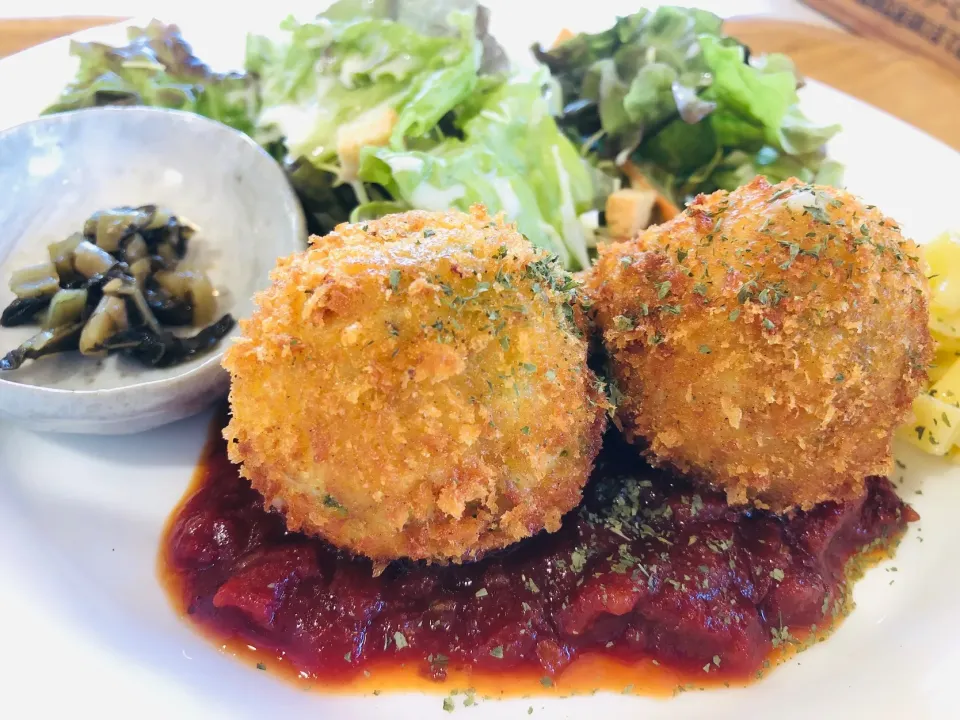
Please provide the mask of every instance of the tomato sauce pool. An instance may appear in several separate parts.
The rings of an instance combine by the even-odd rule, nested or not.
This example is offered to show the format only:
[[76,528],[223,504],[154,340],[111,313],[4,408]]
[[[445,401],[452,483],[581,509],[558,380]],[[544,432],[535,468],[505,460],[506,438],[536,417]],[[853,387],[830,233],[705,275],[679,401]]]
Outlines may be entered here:
[[539,535],[472,564],[448,566],[396,561],[375,578],[370,561],[352,557],[317,539],[286,531],[282,516],[263,510],[261,498],[226,459],[221,416],[213,427],[193,486],[170,520],[160,553],[161,574],[176,605],[190,622],[257,668],[282,672],[305,684],[330,691],[433,690],[441,695],[466,686],[486,696],[589,692],[597,689],[659,695],[686,688],[746,682],[791,653],[820,638],[847,611],[851,573],[860,562],[891,546],[917,514],[900,500],[887,479],[871,478],[862,499],[842,505],[827,503],[789,518],[729,508],[721,497],[644,466],[632,448],[609,436],[580,508],[568,514],[559,533]]

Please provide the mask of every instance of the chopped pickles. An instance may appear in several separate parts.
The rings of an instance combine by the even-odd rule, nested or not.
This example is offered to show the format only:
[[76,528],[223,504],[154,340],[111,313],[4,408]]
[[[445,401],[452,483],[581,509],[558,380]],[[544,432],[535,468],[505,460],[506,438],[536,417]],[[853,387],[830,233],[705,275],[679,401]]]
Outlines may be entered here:
[[61,280],[68,278],[75,274],[76,270],[74,264],[74,253],[77,247],[84,239],[83,233],[75,233],[63,240],[53,243],[48,246],[49,255],[51,260],[55,266]]
[[55,266],[53,262],[47,262],[22,268],[13,272],[9,284],[9,288],[18,298],[25,299],[51,295],[55,294],[60,286],[60,279]]
[[[16,297],[3,311],[0,326],[9,327],[40,322],[43,329],[0,360],[0,370],[17,369],[27,360],[62,351],[79,349],[82,354],[101,356],[116,351],[147,366],[160,367],[177,364],[213,348],[233,328],[234,320],[228,313],[214,323],[217,305],[216,292],[208,276],[200,270],[178,267],[197,228],[167,210],[150,204],[137,207],[117,207],[95,213],[84,223],[83,230],[48,246],[49,261],[15,271],[8,282]],[[167,327],[192,325],[202,329],[190,338],[174,335]]]
[[108,252],[88,241],[84,240],[78,244],[73,253],[73,263],[75,268],[80,274],[89,279],[99,275],[105,275],[118,261]]
[[203,273],[191,270],[160,271],[155,276],[159,285],[171,296],[175,299],[184,302],[189,302],[193,309],[192,316],[193,325],[205,325],[212,321],[216,310],[216,300],[212,284],[207,276]]
[[147,258],[149,253],[149,248],[146,242],[139,233],[135,233],[127,241],[124,247],[124,259],[127,263],[132,265],[138,261]]
[[82,320],[87,305],[88,293],[87,289],[61,289],[51,299],[43,325],[44,329],[51,329],[65,325],[71,325]]

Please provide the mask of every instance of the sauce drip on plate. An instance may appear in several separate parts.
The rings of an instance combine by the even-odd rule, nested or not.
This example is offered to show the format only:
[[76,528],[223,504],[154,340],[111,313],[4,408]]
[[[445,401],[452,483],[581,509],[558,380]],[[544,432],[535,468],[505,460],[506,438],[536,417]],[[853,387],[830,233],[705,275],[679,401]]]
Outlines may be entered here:
[[819,639],[847,611],[850,570],[891,545],[916,516],[883,477],[869,480],[865,497],[843,505],[827,503],[789,518],[729,508],[722,497],[645,466],[631,447],[609,437],[579,509],[568,514],[559,533],[539,535],[472,564],[444,566],[396,561],[375,578],[369,560],[349,557],[321,540],[286,531],[282,516],[263,510],[262,500],[225,457],[221,415],[215,423],[193,486],[171,519],[161,550],[161,571],[174,601],[190,622],[261,669],[281,670],[305,684],[329,690],[431,689],[442,694],[468,686],[485,695],[568,694],[599,689],[661,695],[683,688],[747,682],[779,659]]

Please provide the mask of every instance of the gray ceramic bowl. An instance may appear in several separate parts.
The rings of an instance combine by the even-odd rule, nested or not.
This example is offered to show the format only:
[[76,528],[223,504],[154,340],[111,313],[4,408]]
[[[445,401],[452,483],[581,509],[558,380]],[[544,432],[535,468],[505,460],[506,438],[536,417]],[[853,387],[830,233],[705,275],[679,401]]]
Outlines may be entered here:
[[[47,244],[81,229],[83,221],[96,210],[119,205],[159,204],[199,226],[185,261],[207,270],[218,292],[218,314],[229,312],[239,319],[251,313],[253,293],[265,286],[276,259],[305,247],[305,225],[300,206],[279,165],[248,137],[224,125],[187,113],[149,108],[94,108],[41,118],[0,133],[0,308],[14,299],[7,285],[12,270],[47,259]],[[73,352],[32,360],[19,369],[0,373],[0,420],[43,431],[115,434],[143,431],[197,413],[225,394],[229,378],[219,364],[229,336],[212,352],[169,369],[147,369],[119,356],[96,360]],[[6,353],[38,330],[34,327],[0,328],[0,354]]]

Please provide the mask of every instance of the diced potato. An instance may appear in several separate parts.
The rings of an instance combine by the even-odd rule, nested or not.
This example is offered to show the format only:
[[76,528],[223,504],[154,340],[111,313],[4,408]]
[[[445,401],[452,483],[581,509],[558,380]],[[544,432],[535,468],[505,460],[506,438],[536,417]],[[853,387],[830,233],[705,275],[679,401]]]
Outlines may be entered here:
[[960,234],[946,232],[922,248],[930,279],[931,293],[929,326],[937,347],[933,366],[928,370],[929,390],[914,400],[911,419],[898,429],[898,435],[927,453],[942,456],[960,464],[960,450],[957,446],[960,436],[957,429],[960,424]]
[[929,318],[929,326],[932,331],[945,338],[949,338],[956,339],[960,338],[960,315],[934,311]]
[[931,396],[951,405],[960,405],[960,361],[954,361],[934,384],[930,388],[929,393]]
[[929,325],[938,352],[949,353],[955,353],[960,352],[960,338],[953,329],[960,326],[950,321],[945,321],[935,317],[931,317]]
[[903,439],[930,454],[942,456],[946,454],[960,437],[960,408],[942,401],[924,393],[915,399],[912,407],[913,417],[899,429],[899,434]]
[[366,111],[350,122],[340,127],[337,132],[337,152],[342,166],[342,179],[349,181],[355,180],[359,165],[359,157],[361,149],[366,146],[385,146],[388,142],[398,118],[396,111],[391,107],[383,105]]
[[636,233],[649,225],[657,194],[654,190],[631,189],[620,189],[608,196],[605,209],[606,224],[611,237],[618,239],[628,239],[633,237]]
[[938,350],[935,356],[934,361],[928,369],[928,378],[929,384],[938,382],[957,361],[959,358],[956,352]]
[[960,313],[960,235],[952,233],[944,233],[922,249],[930,271],[931,299],[931,306],[942,315],[946,313]]
[[956,464],[960,464],[960,447],[955,445],[946,453],[945,457],[952,462]]
[[941,276],[933,277],[930,281],[932,290],[931,303],[932,309],[936,311],[945,311],[951,313],[960,313],[960,267],[955,271]]

